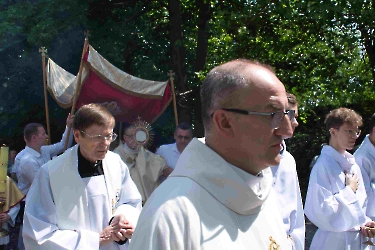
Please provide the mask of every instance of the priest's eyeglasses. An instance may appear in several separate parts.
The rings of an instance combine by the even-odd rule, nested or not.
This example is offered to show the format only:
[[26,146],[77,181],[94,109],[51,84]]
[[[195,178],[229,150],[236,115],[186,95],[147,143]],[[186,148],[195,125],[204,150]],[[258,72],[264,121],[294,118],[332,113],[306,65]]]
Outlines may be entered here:
[[292,122],[295,118],[295,110],[290,110],[274,112],[260,112],[252,111],[237,109],[221,109],[223,110],[236,113],[248,115],[256,115],[267,116],[271,116],[271,127],[275,129],[279,128],[280,125],[285,115],[288,115],[290,121]]
[[93,136],[88,134],[82,130],[79,131],[91,138],[94,142],[99,143],[103,142],[103,138],[106,141],[112,142],[116,140],[117,136],[117,134],[113,132],[109,135],[108,136],[98,135],[93,135]]

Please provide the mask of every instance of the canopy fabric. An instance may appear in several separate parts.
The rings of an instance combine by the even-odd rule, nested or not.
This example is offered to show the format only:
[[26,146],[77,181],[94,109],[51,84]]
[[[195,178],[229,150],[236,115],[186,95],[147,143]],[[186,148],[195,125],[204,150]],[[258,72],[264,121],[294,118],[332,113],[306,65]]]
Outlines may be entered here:
[[[82,85],[76,106],[78,108],[85,104],[92,103],[98,103],[106,107],[115,117],[116,121],[129,122],[135,121],[138,117],[150,123],[154,122],[164,111],[170,102],[172,97],[172,93],[168,81],[163,82],[146,80],[135,77],[124,72],[112,65],[95,50],[90,45],[83,59],[82,81]],[[66,108],[72,106],[74,93],[77,85],[77,77],[60,67],[50,59],[48,59],[47,72],[47,83],[49,91],[61,107]]]
[[72,106],[73,98],[75,89],[77,85],[77,77],[74,75],[68,72],[55,63],[52,59],[48,58],[48,62],[46,67],[47,69],[47,83],[48,89],[50,93],[54,98],[59,105],[64,108],[68,108]]

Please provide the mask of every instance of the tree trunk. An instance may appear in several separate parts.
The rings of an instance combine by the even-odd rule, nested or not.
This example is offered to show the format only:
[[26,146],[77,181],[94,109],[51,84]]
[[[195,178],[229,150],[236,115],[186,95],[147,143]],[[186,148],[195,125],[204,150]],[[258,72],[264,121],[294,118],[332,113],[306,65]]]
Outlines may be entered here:
[[[373,27],[371,27],[360,25],[360,29],[361,35],[364,41],[365,48],[368,55],[371,68],[371,72],[373,77],[374,82],[375,80],[375,39],[374,35],[375,33]],[[372,0],[372,8],[374,12],[375,10],[375,0]],[[360,22],[356,22],[359,24],[360,24]],[[370,35],[369,33],[370,31]]]
[[[169,0],[168,3],[169,13],[170,35],[170,43],[172,59],[173,69],[175,73],[175,85],[178,93],[184,92],[188,90],[187,72],[186,65],[186,54],[184,44],[184,40],[182,24],[181,15],[180,4],[180,0]],[[179,122],[187,122],[191,125],[191,116],[189,110],[185,107],[181,107],[183,108],[179,108]]]
[[360,29],[362,38],[363,38],[365,48],[368,56],[371,69],[372,76],[374,81],[375,81],[375,38],[371,35],[368,34],[369,30],[364,27]]
[[196,5],[197,5],[199,9],[198,24],[197,23],[198,29],[198,34],[196,54],[196,59],[194,65],[194,71],[196,72],[200,72],[198,71],[203,70],[206,64],[208,47],[209,31],[208,26],[209,28],[209,21],[211,18],[212,13],[211,12],[210,1],[206,0],[196,0]]
[[[198,72],[204,69],[206,64],[208,48],[209,30],[209,21],[212,15],[210,1],[204,0],[196,0],[196,5],[199,9],[198,24],[198,36],[196,54],[196,59],[194,65],[194,72]],[[194,135],[197,137],[204,137],[204,129],[203,125],[202,116],[200,92],[200,87],[199,90],[194,92],[196,96],[194,104],[194,111],[195,115],[194,124]],[[198,77],[195,74],[195,82],[199,81]]]

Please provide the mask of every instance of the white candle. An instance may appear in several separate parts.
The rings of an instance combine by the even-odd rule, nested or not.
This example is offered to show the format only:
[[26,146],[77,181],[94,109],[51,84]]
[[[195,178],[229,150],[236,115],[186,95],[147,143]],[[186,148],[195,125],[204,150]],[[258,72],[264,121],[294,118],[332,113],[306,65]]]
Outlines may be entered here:
[[6,187],[7,168],[8,164],[9,148],[10,147],[2,146],[0,149],[0,196],[4,197],[3,196],[5,195]]

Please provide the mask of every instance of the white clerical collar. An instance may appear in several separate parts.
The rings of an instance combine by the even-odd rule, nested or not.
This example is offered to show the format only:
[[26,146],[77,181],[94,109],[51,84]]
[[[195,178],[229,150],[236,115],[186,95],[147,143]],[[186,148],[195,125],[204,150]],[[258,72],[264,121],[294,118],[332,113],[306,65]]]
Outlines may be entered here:
[[138,148],[134,149],[129,148],[126,143],[123,143],[123,145],[124,149],[130,152],[136,153],[137,151],[138,153]]
[[228,163],[240,177],[256,194],[259,192],[259,186],[261,181],[263,177],[263,175],[262,171],[255,176],[246,172],[243,170],[229,163]]

